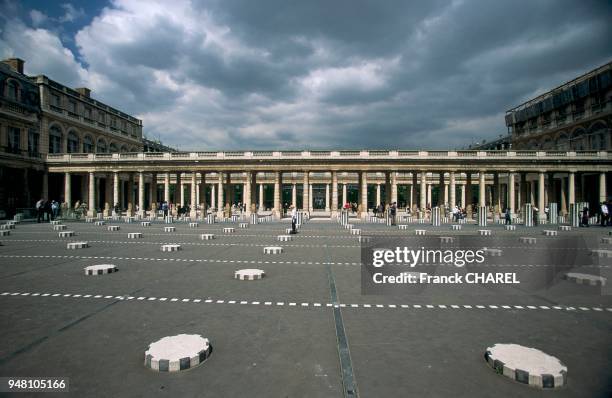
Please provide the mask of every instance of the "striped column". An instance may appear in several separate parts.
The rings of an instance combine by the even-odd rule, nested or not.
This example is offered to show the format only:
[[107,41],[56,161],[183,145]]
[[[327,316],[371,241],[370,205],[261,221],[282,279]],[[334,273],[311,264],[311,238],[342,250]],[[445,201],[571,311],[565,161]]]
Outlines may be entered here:
[[580,211],[579,204],[575,203],[570,203],[569,208],[570,206],[570,213],[569,211],[570,220],[569,220],[572,227],[579,227],[580,223]]
[[549,204],[549,223],[552,224],[558,224],[559,220],[558,219],[558,204],[553,202],[552,202],[550,203]]
[[533,213],[533,207],[531,203],[525,203],[523,206],[523,213],[524,225],[527,227],[532,227],[534,226]]
[[256,213],[251,213],[250,218],[250,224],[258,224],[258,214]]
[[485,206],[479,206],[478,215],[478,225],[481,226],[486,226],[487,224],[487,207]]
[[433,207],[431,215],[432,215],[431,220],[433,226],[440,226],[441,222],[441,218],[440,209],[439,207]]

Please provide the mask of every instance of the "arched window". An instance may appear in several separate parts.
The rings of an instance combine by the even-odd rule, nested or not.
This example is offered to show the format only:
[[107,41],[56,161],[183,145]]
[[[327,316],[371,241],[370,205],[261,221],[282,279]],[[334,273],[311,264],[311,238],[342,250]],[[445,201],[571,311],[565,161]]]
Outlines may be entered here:
[[93,153],[93,149],[94,149],[93,145],[93,141],[91,137],[91,136],[88,135],[84,137],[83,142],[83,152],[86,153]]
[[585,139],[584,130],[582,129],[578,129],[573,132],[572,133],[570,137],[570,147],[572,150],[579,151],[586,150]]
[[111,153],[115,153],[119,152],[119,150],[117,146],[114,142],[110,142],[112,143],[109,146],[109,152]]
[[561,133],[557,138],[555,142],[555,146],[557,150],[569,150],[569,143],[567,134],[563,133]]
[[62,140],[62,132],[60,127],[56,125],[52,125],[49,130],[49,153],[53,154],[62,152],[62,146],[61,144]]
[[552,150],[553,148],[553,142],[548,136],[544,141],[541,147],[541,149],[546,150]]
[[99,138],[96,144],[96,153],[106,153],[107,151],[107,146],[106,141],[101,138]]
[[127,146],[123,145],[122,144],[120,151],[121,153],[125,153],[129,151],[128,150]]
[[68,153],[75,153],[79,152],[79,139],[77,135],[72,131],[68,134],[67,139],[67,149]]

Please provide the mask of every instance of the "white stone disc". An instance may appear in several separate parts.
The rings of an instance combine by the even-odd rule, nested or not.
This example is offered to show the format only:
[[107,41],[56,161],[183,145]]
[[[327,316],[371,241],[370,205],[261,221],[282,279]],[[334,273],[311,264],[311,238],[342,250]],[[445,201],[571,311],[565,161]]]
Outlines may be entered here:
[[173,372],[185,370],[192,368],[201,364],[209,357],[212,352],[212,347],[207,339],[199,335],[191,334],[181,334],[173,336],[165,337],[155,342],[151,343],[145,354],[145,366],[153,370],[161,372]]
[[596,286],[599,285],[603,286],[607,283],[607,278],[601,276],[581,273],[574,273],[570,272],[565,274],[564,278],[575,283],[580,284]]
[[107,229],[109,231],[117,231],[121,228],[118,226],[108,226]]
[[234,279],[245,280],[254,280],[264,278],[265,274],[264,270],[258,269],[240,269],[242,270],[235,271]]
[[101,264],[97,265],[94,265],[88,266],[84,268],[85,275],[99,275],[111,273],[119,271],[118,270],[118,269],[115,265],[111,264]]
[[166,245],[162,245],[161,248],[162,252],[166,252],[177,251],[181,249],[181,245],[179,244],[164,244]]
[[213,234],[201,234],[200,237],[201,240],[210,240],[215,239],[215,235]]
[[497,344],[486,349],[485,355],[485,359],[489,365],[495,369],[498,373],[522,383],[541,388],[557,388],[567,384],[567,367],[560,362],[560,360],[541,351],[536,349],[515,344]]
[[278,254],[283,252],[283,248],[281,247],[264,247],[264,254]]

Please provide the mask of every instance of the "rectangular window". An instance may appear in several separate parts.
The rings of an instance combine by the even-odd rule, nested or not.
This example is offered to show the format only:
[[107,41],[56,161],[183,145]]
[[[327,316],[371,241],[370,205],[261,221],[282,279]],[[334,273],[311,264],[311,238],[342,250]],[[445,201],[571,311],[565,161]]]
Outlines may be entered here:
[[8,148],[10,152],[14,153],[18,153],[20,149],[20,129],[15,127],[9,127],[8,136]]
[[61,107],[61,99],[59,95],[55,93],[51,93],[51,104],[52,106]]
[[105,116],[104,112],[100,111],[98,111],[98,121],[101,123],[105,123]]
[[92,111],[90,107],[84,107],[84,117],[90,119],[91,119],[91,117]]
[[31,157],[32,156],[38,156],[39,152],[39,142],[40,136],[37,130],[31,129],[28,132],[28,151]]
[[69,100],[69,106],[68,108],[69,112],[76,114],[77,112],[77,102],[73,100]]
[[111,127],[112,127],[116,128],[117,126],[117,121],[115,117],[111,117],[111,124],[110,122]]

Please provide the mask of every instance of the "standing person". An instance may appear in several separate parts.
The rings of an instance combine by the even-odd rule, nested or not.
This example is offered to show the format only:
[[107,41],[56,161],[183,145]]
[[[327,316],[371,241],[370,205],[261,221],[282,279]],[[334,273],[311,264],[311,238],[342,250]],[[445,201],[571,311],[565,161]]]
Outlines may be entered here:
[[510,208],[506,208],[505,211],[505,223],[506,225],[510,225],[512,223],[511,219],[511,215]]
[[600,209],[601,209],[600,224],[603,228],[604,227],[606,226],[608,221],[609,215],[608,204],[607,206],[606,202],[602,202],[601,205]]
[[580,227],[589,227],[589,214],[588,207],[585,206],[582,211],[582,215],[581,220]]
[[389,208],[390,213],[391,217],[391,225],[395,226],[396,224],[396,218],[397,206],[396,202],[393,202]]
[[162,204],[162,209],[164,217],[167,217],[168,215],[168,205],[167,201],[164,201]]
[[52,215],[52,219],[56,219],[58,217],[59,213],[59,204],[57,201],[53,200],[51,204]]
[[[45,200],[44,203],[44,213],[46,214],[46,218],[47,222],[51,222],[52,214],[52,210],[51,203],[49,200]],[[43,220],[44,222],[44,217]]]
[[37,223],[41,223],[41,219],[42,217],[44,222],[44,213],[43,215],[44,209],[44,201],[42,198],[37,201],[35,206],[37,215]]
[[291,211],[291,234],[297,234],[297,230],[296,226],[297,220],[297,210],[295,206],[291,205],[290,207]]

